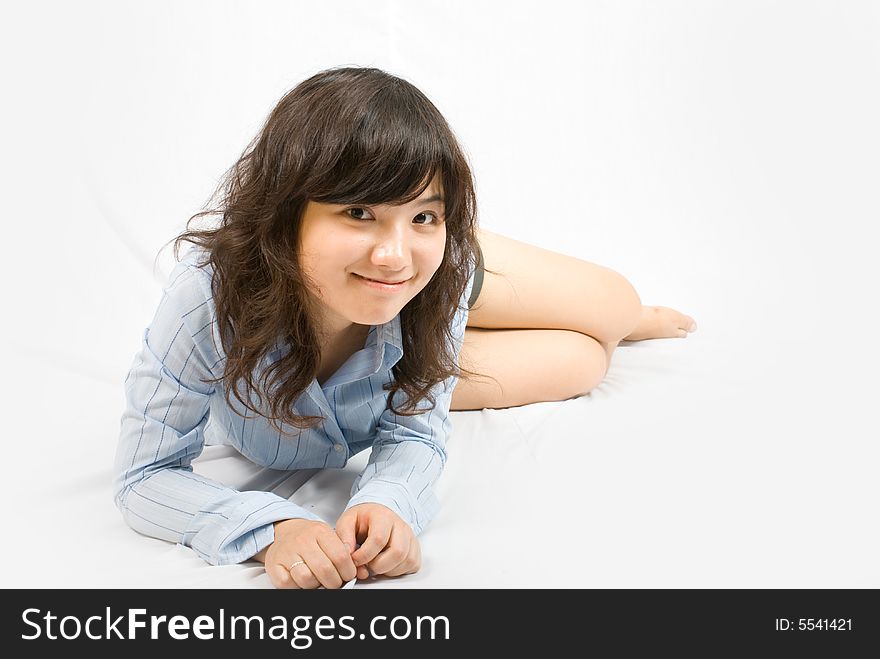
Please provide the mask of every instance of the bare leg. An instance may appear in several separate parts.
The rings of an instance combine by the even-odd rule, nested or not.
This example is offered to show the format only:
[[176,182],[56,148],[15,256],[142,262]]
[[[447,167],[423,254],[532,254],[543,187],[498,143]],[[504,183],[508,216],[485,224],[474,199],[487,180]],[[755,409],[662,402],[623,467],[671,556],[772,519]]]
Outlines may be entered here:
[[[451,409],[456,410],[509,407],[536,402],[562,400],[585,394],[601,382],[610,366],[612,354],[623,338],[633,336],[646,315],[638,295],[627,280],[613,270],[569,256],[520,242],[495,233],[480,231],[479,238],[487,269],[498,273],[486,272],[479,298],[470,312],[460,359],[462,366],[490,377],[459,380],[453,395]],[[648,335],[656,329],[656,323],[642,328]],[[671,317],[664,314],[664,323]]]
[[600,342],[600,344],[606,353],[606,371],[610,367],[611,359],[612,354],[619,344],[619,340],[614,342],[604,343]]
[[485,377],[460,379],[453,393],[451,409],[456,410],[511,407],[536,402],[563,400],[585,394],[601,382],[609,367],[611,355],[622,337],[632,331],[641,313],[641,303],[632,286],[621,276],[610,269],[482,230],[479,237],[487,269],[479,298],[470,312],[460,359],[461,365]]
[[[451,404],[451,410],[468,410],[511,407],[537,402],[563,400],[585,394],[601,382],[607,370],[606,350],[593,338],[575,331],[534,329],[498,330],[467,328],[459,359],[461,366],[486,376],[474,379],[460,379],[454,389]],[[528,356],[518,359],[511,356]]]
[[502,235],[480,230],[479,239],[487,270],[478,299],[469,313],[468,326],[489,329],[566,329],[580,332],[604,343],[619,341],[634,329],[641,316],[641,300],[633,287],[623,276],[608,268],[573,257],[511,239]]

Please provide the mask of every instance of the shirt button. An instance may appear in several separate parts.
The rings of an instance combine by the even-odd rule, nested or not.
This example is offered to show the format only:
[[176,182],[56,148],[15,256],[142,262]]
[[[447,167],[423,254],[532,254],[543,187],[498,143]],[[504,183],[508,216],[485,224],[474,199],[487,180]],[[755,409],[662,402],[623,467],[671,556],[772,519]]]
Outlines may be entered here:
[[336,452],[342,452],[343,450],[343,446],[340,444],[336,444],[334,448],[335,448]]

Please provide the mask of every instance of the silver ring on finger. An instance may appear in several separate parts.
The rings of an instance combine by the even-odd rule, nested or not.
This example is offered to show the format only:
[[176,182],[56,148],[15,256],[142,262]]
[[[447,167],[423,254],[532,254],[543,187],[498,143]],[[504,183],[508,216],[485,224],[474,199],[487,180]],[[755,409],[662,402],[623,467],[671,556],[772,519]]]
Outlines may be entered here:
[[305,561],[301,560],[295,562],[289,566],[289,570],[293,570],[296,566],[300,565],[305,564]]

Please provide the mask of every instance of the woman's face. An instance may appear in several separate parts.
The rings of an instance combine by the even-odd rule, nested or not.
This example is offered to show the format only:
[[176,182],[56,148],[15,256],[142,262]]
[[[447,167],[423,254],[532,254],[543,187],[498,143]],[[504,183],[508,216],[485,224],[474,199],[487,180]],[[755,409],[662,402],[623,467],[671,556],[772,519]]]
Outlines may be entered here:
[[[319,301],[321,329],[331,337],[348,329],[352,323],[369,326],[386,323],[395,317],[405,305],[425,287],[441,264],[444,256],[446,235],[442,190],[437,176],[419,198],[403,206],[381,205],[375,206],[327,204],[309,201],[303,214],[300,240],[301,262],[305,273],[313,282],[312,294]],[[364,278],[393,283],[404,282],[393,286],[370,284]]]

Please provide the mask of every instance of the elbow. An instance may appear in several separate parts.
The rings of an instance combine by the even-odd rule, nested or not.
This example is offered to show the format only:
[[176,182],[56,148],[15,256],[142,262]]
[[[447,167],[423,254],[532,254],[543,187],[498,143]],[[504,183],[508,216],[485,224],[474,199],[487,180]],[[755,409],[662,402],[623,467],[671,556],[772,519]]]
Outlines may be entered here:
[[122,514],[127,523],[127,517],[128,519],[126,500],[130,487],[119,487],[114,481],[113,492],[113,501],[115,506]]
[[113,501],[120,513],[124,524],[134,531],[148,535],[152,535],[149,531],[143,528],[143,520],[133,513],[129,504],[129,497],[132,493],[134,484],[130,484],[121,488],[114,487]]
[[134,486],[138,482],[126,478],[126,473],[118,473],[114,475],[112,486],[112,494],[114,504],[121,514],[127,525],[131,526],[128,503],[128,499]]

